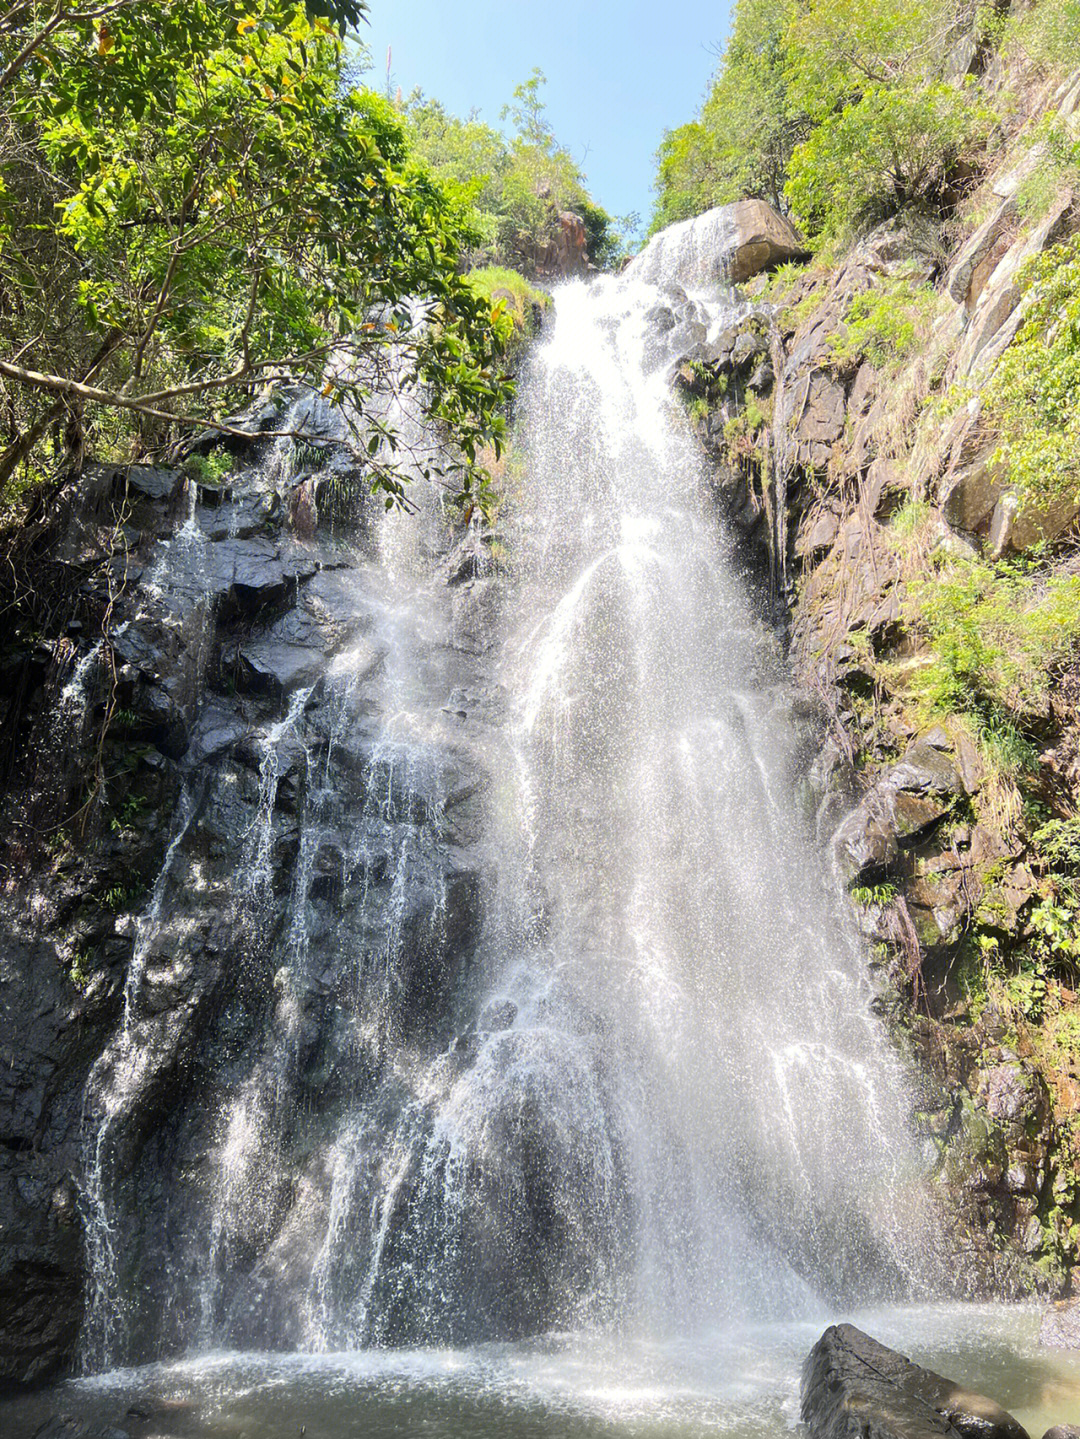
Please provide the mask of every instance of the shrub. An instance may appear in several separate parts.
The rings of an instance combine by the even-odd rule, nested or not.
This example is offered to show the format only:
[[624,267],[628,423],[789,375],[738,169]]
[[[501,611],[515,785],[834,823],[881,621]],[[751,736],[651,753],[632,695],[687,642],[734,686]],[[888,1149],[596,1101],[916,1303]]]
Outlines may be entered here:
[[833,237],[842,236],[915,203],[940,201],[950,172],[960,159],[983,144],[993,124],[993,113],[966,87],[959,89],[941,82],[923,86],[904,83],[895,86],[871,85],[859,99],[826,118],[793,153],[785,192],[795,210],[815,235]]
[[907,280],[897,280],[867,291],[855,297],[845,318],[842,333],[830,337],[834,359],[841,364],[864,357],[879,370],[900,364],[910,356],[921,338],[923,329],[933,310],[935,297],[932,287]]
[[985,413],[1000,434],[1001,442],[996,458],[1007,467],[1010,481],[1021,499],[1037,506],[1080,498],[1080,353],[1080,239],[1078,235],[1031,261],[1019,278],[1027,294],[1027,311],[1024,326],[997,366],[985,390]]
[[1035,63],[1048,70],[1071,70],[1075,64],[1075,58],[1080,46],[1080,0],[1041,0],[1031,10],[1016,19],[1011,26],[1010,42]]
[[992,565],[979,560],[951,556],[940,559],[937,571],[928,578],[909,587],[912,624],[931,643],[932,661],[922,677],[923,697],[934,710],[974,714],[985,724],[1008,724],[1007,715],[1029,713],[1042,707],[1055,672],[1070,658],[1080,640],[1080,575],[1040,577],[1018,564],[1002,563]]

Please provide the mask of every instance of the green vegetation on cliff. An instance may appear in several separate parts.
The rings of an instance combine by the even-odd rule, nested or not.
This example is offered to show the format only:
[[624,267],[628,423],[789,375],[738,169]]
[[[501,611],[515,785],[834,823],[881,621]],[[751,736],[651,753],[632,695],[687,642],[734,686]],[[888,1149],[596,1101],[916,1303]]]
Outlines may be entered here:
[[582,219],[589,260],[600,268],[612,262],[619,252],[618,225],[590,197],[584,177],[570,153],[558,143],[547,118],[542,95],[545,76],[536,68],[528,79],[513,91],[513,101],[501,113],[514,126],[511,138],[473,116],[463,120],[449,114],[439,102],[415,91],[403,105],[407,129],[414,151],[434,176],[454,189],[468,209],[478,239],[469,257],[472,264],[509,266],[531,276],[556,270],[563,233],[560,216],[569,212]]
[[996,117],[964,75],[974,52],[995,31],[993,7],[973,0],[861,0],[737,0],[731,37],[698,120],[667,133],[660,149],[654,229],[749,194],[791,210],[813,236],[837,238],[913,204],[950,204],[970,162],[986,145]]

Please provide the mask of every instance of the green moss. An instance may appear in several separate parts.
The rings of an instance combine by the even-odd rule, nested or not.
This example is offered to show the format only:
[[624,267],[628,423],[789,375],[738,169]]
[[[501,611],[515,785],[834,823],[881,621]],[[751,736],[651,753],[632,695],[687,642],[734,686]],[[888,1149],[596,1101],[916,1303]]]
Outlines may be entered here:
[[937,302],[932,286],[899,278],[890,280],[855,297],[846,313],[841,331],[828,336],[834,363],[843,366],[865,358],[877,369],[890,371],[901,367],[911,356],[924,334]]
[[233,457],[227,450],[216,448],[209,451],[206,455],[194,454],[187,456],[182,465],[184,473],[199,486],[210,488],[218,487],[225,476],[233,470]]

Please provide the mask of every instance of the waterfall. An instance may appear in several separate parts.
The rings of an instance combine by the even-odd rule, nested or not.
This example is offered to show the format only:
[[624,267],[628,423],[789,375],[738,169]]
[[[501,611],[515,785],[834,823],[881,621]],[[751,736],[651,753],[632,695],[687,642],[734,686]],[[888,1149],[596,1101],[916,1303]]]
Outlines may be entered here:
[[[660,370],[650,367],[657,257],[648,254],[621,279],[564,288],[550,335],[537,351],[522,394],[528,475],[515,528],[517,586],[506,649],[506,685],[515,699],[519,810],[529,846],[517,890],[542,896],[543,933],[527,953],[510,956],[521,1041],[543,1051],[545,1081],[526,1071],[545,1133],[558,1128],[561,1149],[544,1157],[557,1212],[600,1240],[598,1255],[582,1256],[593,1309],[624,1315],[671,1326],[695,1317],[778,1317],[821,1301],[906,1293],[932,1281],[932,1231],[920,1195],[921,1164],[907,1130],[910,1101],[900,1067],[873,1012],[864,959],[794,804],[795,745],[781,669],[767,631],[755,620],[731,542],[717,519],[697,446]],[[488,1102],[485,1126],[497,1127],[490,1108],[520,1106],[522,1079]],[[730,298],[697,299],[709,324],[730,318]],[[681,279],[696,277],[678,234],[666,235]],[[601,1173],[583,1147],[611,1155]]]
[[[876,1016],[863,953],[794,802],[800,755],[790,685],[770,631],[758,618],[712,498],[701,452],[667,383],[656,317],[669,264],[657,254],[622,277],[565,285],[521,384],[518,417],[524,476],[508,491],[498,533],[511,576],[446,585],[452,526],[430,492],[417,515],[387,513],[352,571],[311,582],[344,642],[313,676],[300,665],[275,700],[232,699],[238,741],[221,749],[182,814],[138,934],[121,1035],[96,1071],[84,1207],[91,1219],[91,1364],[198,1346],[312,1349],[509,1339],[556,1329],[614,1326],[639,1333],[816,1314],[823,1304],[925,1295],[936,1285],[934,1228],[924,1198],[925,1161],[909,1136],[906,1078]],[[197,974],[194,998],[147,1000],[141,993],[147,956],[173,944],[172,971]],[[193,516],[150,580],[160,590],[176,562],[215,575],[214,546],[247,542],[201,539]],[[153,1087],[146,1158],[119,1146],[118,1127]],[[730,322],[734,298],[712,287],[692,299],[703,330]],[[686,257],[670,261],[683,284],[695,279]]]

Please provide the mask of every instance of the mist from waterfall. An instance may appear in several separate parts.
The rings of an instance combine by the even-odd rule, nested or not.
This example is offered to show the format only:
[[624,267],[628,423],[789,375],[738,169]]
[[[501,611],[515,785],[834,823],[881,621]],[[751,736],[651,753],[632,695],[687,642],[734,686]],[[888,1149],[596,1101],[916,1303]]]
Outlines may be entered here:
[[[364,564],[310,584],[348,640],[319,676],[305,675],[245,740],[245,763],[194,783],[138,934],[139,963],[128,980],[121,1048],[95,1071],[85,1207],[91,1222],[90,1367],[148,1355],[139,1319],[154,1310],[150,1353],[219,1346],[333,1351],[383,1345],[464,1343],[586,1328],[662,1336],[722,1324],[814,1317],[828,1306],[923,1296],[937,1287],[937,1241],[902,1068],[874,1014],[865,957],[796,804],[800,736],[774,636],[758,618],[715,503],[699,446],[671,390],[659,309],[670,300],[646,262],[624,276],[562,286],[519,389],[517,469],[496,527],[510,576],[452,590],[444,581],[452,533],[439,501],[381,518]],[[231,952],[195,1041],[169,1034],[145,979],[183,964],[174,936],[196,934],[201,902],[231,914]],[[134,1145],[120,1146],[117,1123],[163,1086],[154,1055],[196,1054],[190,1100],[160,1143],[170,1201],[159,1214],[123,1188]],[[191,549],[203,574],[214,559],[204,544],[174,547],[151,573],[160,592],[192,585],[173,569]],[[730,322],[734,298],[717,289],[689,297],[703,331]],[[227,828],[240,795],[250,814],[227,854],[202,836],[207,823]]]

